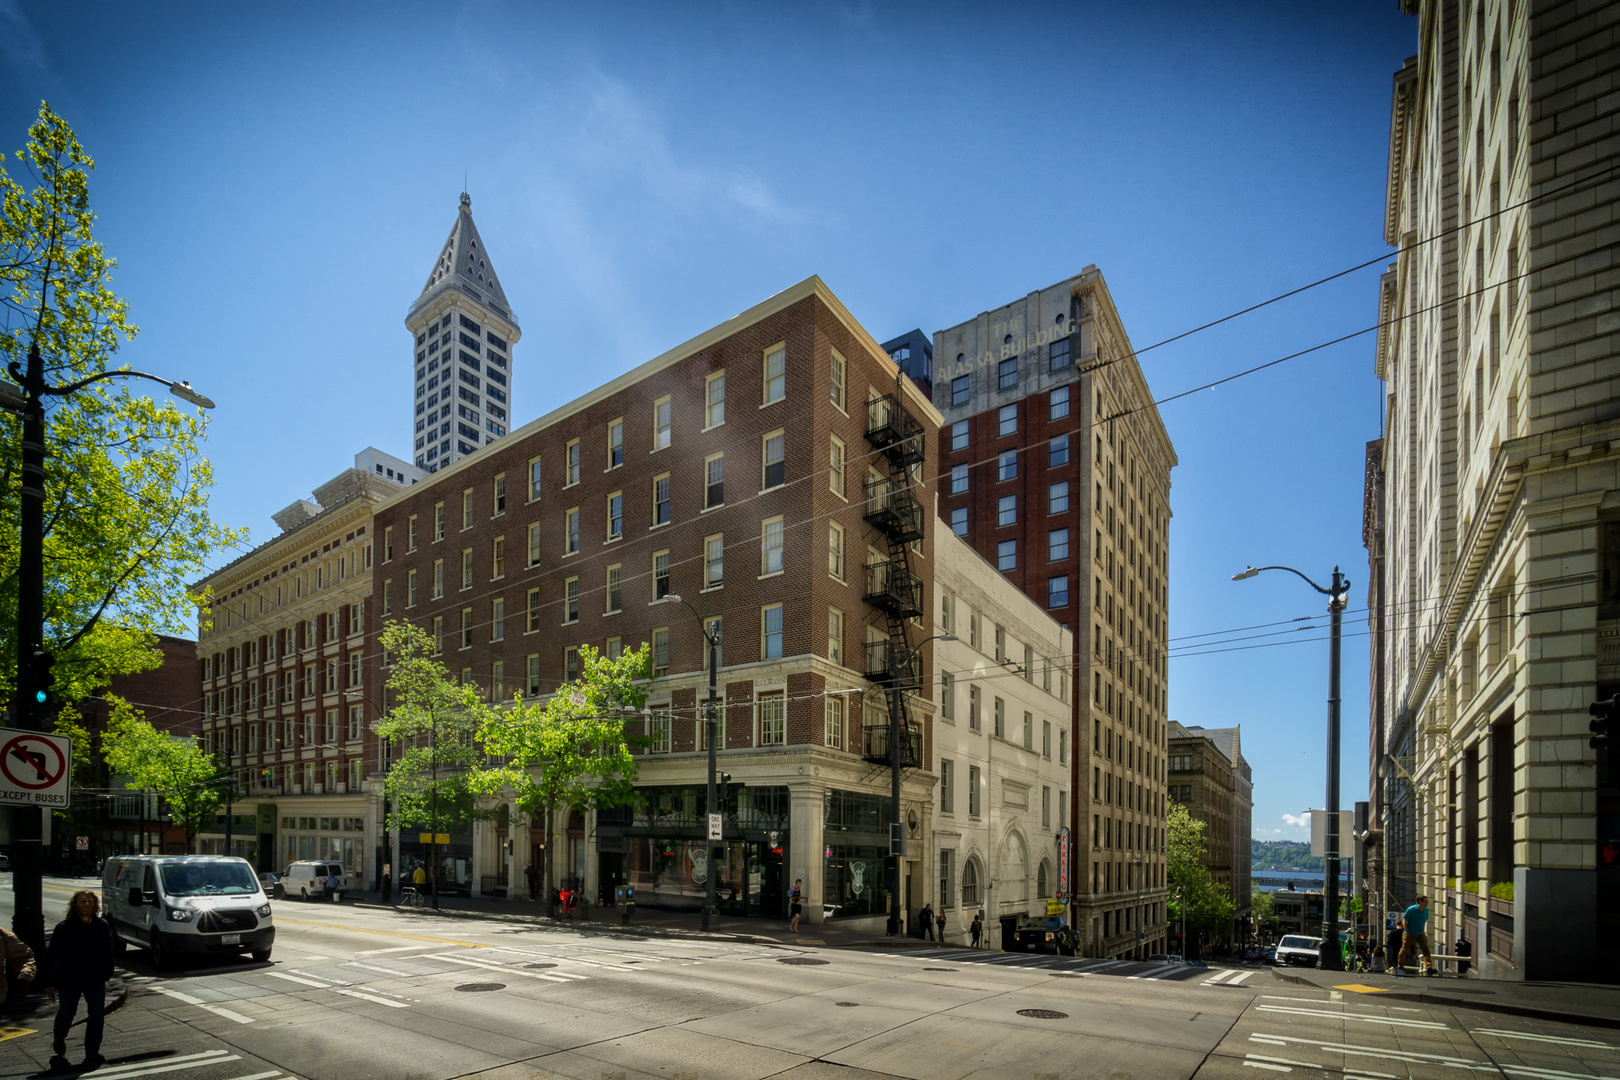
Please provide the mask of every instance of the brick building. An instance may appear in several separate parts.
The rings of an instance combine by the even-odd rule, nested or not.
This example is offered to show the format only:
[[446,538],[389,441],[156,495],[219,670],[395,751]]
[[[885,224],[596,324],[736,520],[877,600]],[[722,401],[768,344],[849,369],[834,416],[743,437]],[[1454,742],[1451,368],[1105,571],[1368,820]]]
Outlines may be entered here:
[[[1238,812],[1238,779],[1241,773],[1233,756],[1235,745],[1201,728],[1188,728],[1171,720],[1167,748],[1167,780],[1169,797],[1187,808],[1192,817],[1205,822],[1203,862],[1216,884],[1227,887],[1239,911],[1248,905],[1247,891],[1239,904],[1235,886],[1238,875],[1236,860],[1242,858],[1242,877],[1246,886],[1250,856],[1246,832],[1241,849],[1235,846],[1234,820]],[[1229,940],[1231,927],[1226,934],[1214,927],[1216,940]]]
[[1073,631],[1076,648],[1072,724],[1079,737],[1071,763],[1070,818],[1074,825],[1072,916],[1091,953],[1106,956],[1162,951],[1166,899],[1163,852],[1169,489],[1175,453],[1100,271],[1088,266],[1081,274],[934,335],[933,397],[946,422],[941,434],[940,516],[1003,575]]
[[[879,925],[889,903],[883,870],[889,842],[889,710],[902,714],[903,818],[919,840],[928,835],[933,777],[915,767],[929,760],[933,666],[924,600],[932,596],[931,521],[938,413],[819,279],[811,278],[563,406],[376,506],[377,596],[381,618],[406,618],[432,632],[447,668],[484,687],[494,700],[550,694],[576,673],[580,645],[612,652],[651,644],[655,664],[639,781],[644,803],[632,811],[572,815],[555,824],[563,877],[580,880],[589,895],[625,879],[637,885],[638,903],[696,908],[708,868],[701,831],[705,759],[697,733],[707,663],[699,619],[722,628],[720,765],[737,789],[726,802],[725,856],[715,871],[723,911],[781,915],[790,883],[804,878],[807,919],[864,918]],[[529,822],[528,844],[503,844],[523,823],[512,805],[510,833],[480,826],[473,841],[471,875],[478,890],[519,879],[546,837]],[[925,890],[921,852],[914,847],[901,878]]]

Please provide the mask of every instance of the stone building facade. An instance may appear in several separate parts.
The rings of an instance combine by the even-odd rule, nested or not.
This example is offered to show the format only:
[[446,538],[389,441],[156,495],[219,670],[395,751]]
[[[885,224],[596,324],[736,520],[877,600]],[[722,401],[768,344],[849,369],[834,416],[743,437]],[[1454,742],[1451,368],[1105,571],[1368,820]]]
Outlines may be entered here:
[[1071,724],[1077,736],[1071,767],[1069,819],[1073,828],[1071,917],[1096,955],[1118,956],[1163,938],[1166,895],[1164,853],[1169,487],[1176,456],[1101,273],[1096,267],[934,335],[934,400],[943,416],[939,512],[944,524],[986,558],[996,570],[1075,634]]
[[1253,789],[1252,770],[1241,752],[1241,728],[1208,729],[1171,722],[1167,748],[1169,797],[1187,807],[1192,816],[1207,823],[1204,833],[1204,862],[1216,883],[1227,887],[1234,903],[1234,920],[1230,935],[1221,935],[1218,940],[1230,940],[1246,930],[1250,908],[1250,881]]
[[1595,842],[1620,811],[1613,769],[1587,745],[1588,704],[1620,687],[1620,417],[1613,335],[1614,78],[1620,8],[1565,2],[1409,0],[1420,50],[1395,77],[1385,240],[1402,249],[1381,283],[1377,371],[1386,393],[1381,468],[1385,622],[1380,643],[1383,700],[1373,710],[1383,727],[1377,811],[1386,845],[1403,830],[1401,800],[1410,800],[1413,880],[1402,880],[1400,860],[1382,859],[1386,896],[1430,895],[1436,915],[1431,935],[1445,943],[1467,937],[1486,977],[1612,980],[1620,965],[1620,871],[1598,869]]

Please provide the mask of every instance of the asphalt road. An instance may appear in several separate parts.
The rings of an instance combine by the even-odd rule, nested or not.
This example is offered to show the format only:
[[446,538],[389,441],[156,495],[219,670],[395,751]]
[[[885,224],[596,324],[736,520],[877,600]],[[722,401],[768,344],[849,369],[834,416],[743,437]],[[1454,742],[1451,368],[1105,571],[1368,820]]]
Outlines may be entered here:
[[[126,953],[129,1002],[110,1017],[101,1080],[162,1076],[171,1080],[541,1080],[697,1080],[774,1077],[815,1080],[1006,1078],[1018,1080],[1244,1077],[1275,1072],[1365,1080],[1499,1076],[1540,1080],[1620,1075],[1620,1034],[1487,1013],[1378,1002],[1375,995],[1297,988],[1260,969],[1204,970],[939,949],[879,951],[756,944],[696,938],[651,938],[446,915],[277,901],[278,938],[271,963],[204,962],[158,977],[139,950]],[[20,1034],[0,1040],[0,1079],[48,1074],[49,1016],[45,1013],[11,1022]],[[65,899],[70,882],[52,880],[47,897]],[[81,1058],[77,1034],[69,1041],[72,1060]]]

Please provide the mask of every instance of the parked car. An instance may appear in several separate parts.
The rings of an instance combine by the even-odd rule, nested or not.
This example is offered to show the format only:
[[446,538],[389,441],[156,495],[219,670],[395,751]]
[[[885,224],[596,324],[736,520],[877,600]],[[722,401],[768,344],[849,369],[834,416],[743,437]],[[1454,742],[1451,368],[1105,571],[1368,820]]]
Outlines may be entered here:
[[1276,949],[1276,962],[1286,966],[1316,966],[1320,959],[1322,938],[1299,935],[1287,935],[1282,938]]
[[272,899],[285,898],[285,892],[278,875],[268,871],[261,871],[258,876],[262,887],[267,897]]
[[1073,955],[1075,951],[1076,936],[1065,920],[1057,916],[1021,920],[1015,931],[1014,939],[1003,951],[1046,953],[1060,955]]
[[1276,950],[1276,946],[1266,946],[1263,953],[1265,962],[1272,964],[1277,963]]
[[0,871],[9,871],[11,868],[9,854],[4,852],[0,852]]
[[302,861],[289,864],[281,876],[284,895],[290,897],[295,894],[302,900],[323,899],[326,895],[326,882],[329,874],[337,878],[337,889],[340,894],[350,890],[349,878],[340,864],[326,861]]
[[149,952],[153,967],[163,971],[181,954],[250,953],[255,961],[270,960],[275,934],[269,902],[252,867],[244,859],[226,856],[142,856],[113,857],[104,862],[102,885],[102,911],[118,937]]

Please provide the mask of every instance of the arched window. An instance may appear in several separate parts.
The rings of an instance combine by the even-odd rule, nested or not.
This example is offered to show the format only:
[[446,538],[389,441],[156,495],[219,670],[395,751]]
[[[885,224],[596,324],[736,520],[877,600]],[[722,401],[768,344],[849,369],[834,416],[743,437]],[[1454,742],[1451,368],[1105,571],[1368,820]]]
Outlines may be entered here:
[[1028,859],[1027,848],[1021,834],[1014,832],[1009,839],[1003,879],[1005,886],[1005,892],[1000,894],[1002,899],[1023,902],[1028,899]]
[[977,859],[971,858],[963,865],[962,878],[962,902],[964,907],[974,907],[980,903],[979,892],[979,869]]
[[1037,898],[1044,899],[1051,897],[1050,878],[1050,871],[1048,862],[1043,859],[1038,868],[1037,879]]

